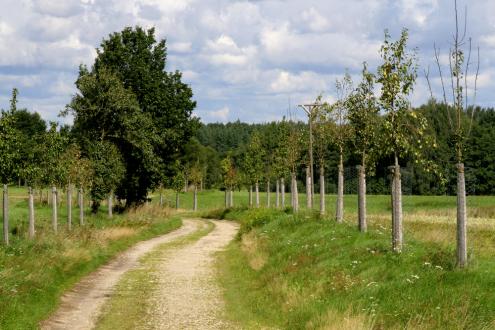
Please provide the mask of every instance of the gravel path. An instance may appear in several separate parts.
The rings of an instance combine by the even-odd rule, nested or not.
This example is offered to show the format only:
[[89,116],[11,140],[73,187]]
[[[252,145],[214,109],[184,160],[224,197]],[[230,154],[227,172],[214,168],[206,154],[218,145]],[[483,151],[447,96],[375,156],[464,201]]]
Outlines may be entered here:
[[170,233],[137,244],[125,252],[121,254],[108,264],[102,267],[84,278],[70,291],[63,296],[59,309],[47,320],[40,325],[42,329],[68,329],[75,330],[90,329],[94,328],[97,319],[102,306],[105,302],[112,294],[112,290],[120,278],[126,271],[139,266],[139,258],[160,245],[177,239],[193,232],[201,226],[201,222],[192,220],[183,220],[182,227]]
[[211,221],[216,225],[212,232],[193,243],[167,251],[159,265],[155,274],[158,279],[158,288],[150,299],[151,309],[148,314],[151,318],[146,324],[146,328],[153,329],[235,329],[233,325],[225,321],[223,316],[224,304],[221,291],[215,279],[214,254],[224,248],[234,237],[238,229],[238,225],[232,222],[218,221]]

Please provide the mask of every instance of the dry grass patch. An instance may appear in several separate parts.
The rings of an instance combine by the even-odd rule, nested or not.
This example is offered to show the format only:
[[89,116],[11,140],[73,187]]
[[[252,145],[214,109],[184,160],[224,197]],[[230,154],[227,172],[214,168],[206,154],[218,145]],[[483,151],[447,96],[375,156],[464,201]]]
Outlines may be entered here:
[[263,238],[259,236],[255,231],[252,231],[242,236],[241,245],[241,249],[246,255],[248,259],[250,267],[255,270],[260,270],[266,264],[268,257],[267,253],[262,251],[265,250],[261,247],[264,245]]
[[329,310],[319,318],[315,320],[311,321],[306,325],[306,329],[333,330],[368,330],[373,328],[373,322],[369,318],[364,315],[357,314],[353,314],[349,311],[342,313],[332,309]]
[[112,228],[106,228],[98,232],[98,239],[102,241],[109,241],[118,239],[126,237],[132,236],[138,233],[141,230],[135,229],[137,228],[121,227],[116,227]]

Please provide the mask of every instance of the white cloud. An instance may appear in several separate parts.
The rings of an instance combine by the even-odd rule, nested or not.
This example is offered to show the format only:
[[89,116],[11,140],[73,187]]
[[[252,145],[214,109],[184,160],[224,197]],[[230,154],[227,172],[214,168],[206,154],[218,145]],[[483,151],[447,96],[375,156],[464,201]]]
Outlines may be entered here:
[[[359,75],[362,61],[368,61],[371,71],[380,63],[378,50],[383,40],[383,30],[387,27],[395,38],[403,27],[409,27],[411,47],[419,46],[419,56],[426,65],[430,64],[432,85],[439,96],[440,85],[432,51],[433,41],[443,49],[442,62],[445,76],[448,72],[448,49],[454,22],[452,3],[448,1],[430,0],[405,0],[393,1],[373,0],[241,1],[219,0],[71,0],[2,0],[2,13],[9,13],[0,16],[0,101],[4,103],[9,99],[11,88],[15,86],[20,89],[20,102],[30,109],[40,110],[45,118],[59,120],[56,115],[70,100],[79,63],[92,64],[101,40],[113,32],[120,31],[126,26],[156,27],[157,39],[166,38],[168,50],[167,70],[182,70],[184,81],[192,86],[202,119],[209,121],[235,119],[258,121],[276,118],[286,114],[289,97],[295,103],[312,100],[320,91],[331,98],[336,77],[342,76],[348,67],[352,76]],[[481,61],[478,96],[479,104],[493,105],[495,98],[492,93],[495,68],[495,26],[490,16],[495,8],[495,2],[487,0],[472,1],[459,0],[459,8],[469,5],[468,28],[475,45],[481,44]],[[423,102],[429,95],[424,79],[419,79],[412,99],[415,105]]]
[[324,31],[329,28],[330,25],[327,19],[318,11],[313,7],[312,7],[308,9],[304,11],[303,10],[302,17],[303,21],[308,25],[311,30],[315,32],[319,32]]
[[230,113],[230,111],[229,107],[225,106],[220,109],[213,111],[211,111],[207,112],[208,116],[214,120],[227,121]]

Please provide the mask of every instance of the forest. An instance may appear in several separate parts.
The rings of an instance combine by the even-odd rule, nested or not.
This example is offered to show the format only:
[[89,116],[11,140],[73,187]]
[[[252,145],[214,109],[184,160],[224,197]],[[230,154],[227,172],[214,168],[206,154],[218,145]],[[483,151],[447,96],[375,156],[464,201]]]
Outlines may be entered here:
[[[261,135],[264,149],[268,155],[273,153],[273,141],[278,139],[272,133],[281,123],[277,122],[258,124],[244,123],[237,121],[228,123],[216,123],[202,124],[191,141],[186,147],[186,153],[182,161],[185,169],[198,160],[205,171],[205,187],[223,189],[220,162],[230,152],[236,167],[241,168],[244,153],[253,133],[257,132]],[[435,139],[437,147],[429,151],[436,162],[441,165],[440,172],[447,181],[440,181],[437,176],[423,170],[423,166],[406,157],[403,161],[404,181],[404,193],[412,195],[455,195],[456,178],[452,175],[455,162],[451,149],[450,134],[444,106],[431,100],[430,102],[415,109],[425,117],[430,125],[429,132]],[[466,147],[466,178],[468,194],[473,195],[493,195],[495,191],[495,147],[493,143],[495,136],[492,128],[495,124],[495,110],[491,108],[476,108],[472,136]],[[390,190],[389,183],[389,173],[387,169],[391,161],[389,157],[381,157],[375,160],[375,170],[367,183],[367,192],[371,194],[388,194]],[[335,147],[330,140],[328,154],[328,158],[325,162],[325,170],[328,175],[327,193],[335,193],[336,189],[338,154]],[[353,171],[358,162],[355,155],[351,151],[350,140],[344,156],[344,166],[350,170],[349,178],[356,180],[356,176]],[[307,130],[307,122],[287,122],[291,125],[299,126],[302,130]],[[356,184],[350,181],[348,193],[356,193]],[[304,174],[302,167],[298,173],[299,183],[304,183]],[[302,155],[307,155],[307,143],[303,147]],[[240,180],[239,187],[245,186]],[[300,163],[305,162],[302,157]]]

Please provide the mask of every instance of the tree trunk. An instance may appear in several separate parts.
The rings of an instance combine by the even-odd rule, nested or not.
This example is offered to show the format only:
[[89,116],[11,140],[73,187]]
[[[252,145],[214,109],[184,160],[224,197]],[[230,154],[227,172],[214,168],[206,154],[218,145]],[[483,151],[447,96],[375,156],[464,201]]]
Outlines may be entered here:
[[359,179],[358,177],[358,227],[361,232],[367,232],[366,207],[366,174],[364,166],[357,166]]
[[259,208],[260,207],[259,190],[259,183],[260,182],[256,181],[255,186],[255,196],[256,204],[256,208]]
[[84,224],[84,191],[82,187],[80,187],[79,190],[79,197],[78,201],[79,211],[79,220],[80,226],[83,226]]
[[[39,195],[39,204],[42,205],[43,203],[43,190],[44,189],[40,188]],[[48,205],[50,205],[50,202],[48,198],[47,201]]]
[[67,214],[68,230],[71,230],[72,228],[72,186],[73,185],[69,184],[67,186],[67,202],[66,200],[67,206]]
[[57,211],[58,207],[57,196],[58,195],[57,190],[55,186],[53,186],[52,189],[52,227],[55,233],[57,233],[58,229],[58,220]]
[[325,208],[325,186],[324,167],[322,166],[320,166],[320,183],[319,181],[320,187],[320,215],[324,216],[326,211]]
[[341,153],[338,168],[338,187],[336,212],[336,221],[339,223],[343,222],[344,208],[344,176],[343,157]]
[[34,206],[34,199],[33,190],[30,186],[28,189],[29,196],[28,198],[29,218],[28,237],[30,238],[34,238],[35,234],[35,225]]
[[465,184],[464,163],[458,163],[457,166],[457,263],[458,267],[463,268],[467,266],[467,231],[466,196]]
[[282,177],[280,180],[281,199],[281,204],[282,208],[285,208],[285,179]]
[[249,207],[252,207],[253,205],[253,196],[252,191],[253,193],[252,185],[250,185],[249,188]]
[[177,190],[176,195],[176,204],[175,202],[176,206],[176,209],[179,209],[180,205],[180,202],[179,193]]
[[3,240],[5,245],[9,245],[9,227],[8,196],[8,186],[4,183],[3,190]]
[[113,217],[113,191],[110,191],[109,195],[108,196],[108,217],[111,218]]
[[163,207],[163,193],[164,192],[160,191],[159,200],[159,206],[162,207]]
[[193,199],[193,211],[197,211],[198,204],[197,203],[197,191],[198,191],[196,183],[195,185],[194,183]]
[[298,201],[298,197],[297,184],[296,177],[295,173],[291,173],[291,193],[292,205],[294,212],[297,212],[299,208]]
[[229,189],[225,188],[225,208],[228,208],[229,204],[229,201],[228,190]]
[[393,251],[399,253],[402,251],[403,239],[402,216],[402,203],[401,180],[400,166],[398,163],[398,159],[396,155],[395,160],[395,164],[392,168],[393,173],[392,190],[392,245]]
[[278,178],[276,181],[276,199],[275,204],[276,202],[276,208],[279,208],[280,206],[280,181]]
[[306,206],[309,211],[312,207],[312,203],[311,178],[310,174],[311,174],[309,167],[306,167],[306,200],[307,204]]
[[267,186],[266,190],[267,196],[267,207],[270,208],[271,206],[271,199],[270,192],[271,194],[270,187],[270,180],[267,180]]
[[299,208],[299,199],[298,192],[297,179],[295,175],[294,176],[293,178],[294,182],[294,197],[295,207],[295,211],[298,212]]

